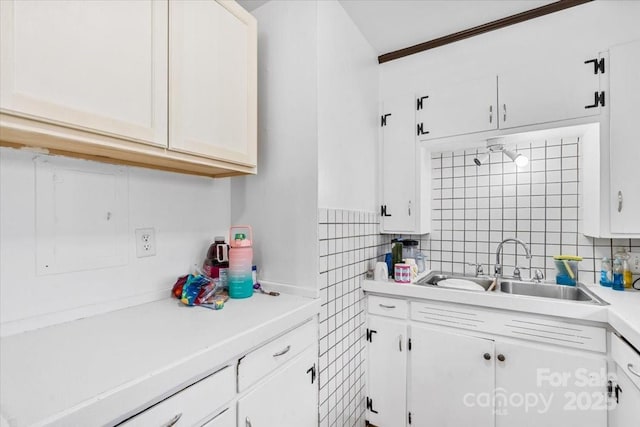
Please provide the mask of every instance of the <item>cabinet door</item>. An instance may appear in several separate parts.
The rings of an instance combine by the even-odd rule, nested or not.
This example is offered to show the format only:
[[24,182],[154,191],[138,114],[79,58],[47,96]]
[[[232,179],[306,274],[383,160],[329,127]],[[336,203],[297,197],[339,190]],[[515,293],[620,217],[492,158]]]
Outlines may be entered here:
[[492,400],[494,385],[494,344],[492,340],[452,333],[447,331],[411,326],[411,343],[409,373],[409,411],[412,417],[412,426],[424,427],[428,426],[449,427],[469,426],[492,427],[494,423]]
[[558,54],[551,54],[546,58],[531,58],[530,63],[516,63],[514,67],[500,74],[498,79],[499,97],[499,118],[500,128],[504,129],[596,115],[600,114],[601,107],[586,108],[586,106],[593,105],[595,94],[600,92],[599,75],[594,72],[594,64],[585,61],[598,58],[597,52],[569,50]]
[[0,105],[3,112],[137,140],[166,147],[167,133],[167,2],[162,0],[120,1],[4,1],[0,2]]
[[640,78],[638,78],[640,70],[640,40],[635,42],[617,46],[610,49],[610,173],[611,180],[610,209],[610,225],[612,233],[640,233],[640,222],[637,217],[640,212],[640,192],[638,188],[637,168],[640,157],[640,144],[638,137],[637,121],[640,116]]
[[387,212],[381,216],[381,231],[389,233],[412,232],[416,227],[415,207],[416,203],[416,174],[415,109],[413,96],[409,95],[390,99],[384,102],[382,108],[382,115],[383,119],[381,137],[382,144],[381,163],[382,194],[381,201]]
[[416,116],[417,126],[416,133],[420,141],[497,129],[498,123],[496,110],[497,94],[497,83],[495,75],[458,82],[452,84],[436,85],[420,94],[416,102],[417,112]]
[[236,427],[236,414],[235,405],[230,407],[226,408],[204,424],[202,427]]
[[407,416],[406,405],[407,326],[405,321],[399,321],[377,316],[370,316],[368,320],[368,329],[372,340],[367,343],[368,354],[367,408],[366,419],[371,423],[379,427],[397,427],[406,425]]
[[[617,378],[614,384],[618,386],[618,401],[611,413],[611,427],[636,427],[640,421],[640,389],[637,388],[622,369],[618,366],[617,373]],[[615,396],[613,401],[615,402]]]
[[169,115],[170,119],[169,146],[173,150],[182,151],[250,166],[256,166],[257,116],[257,36],[255,19],[235,2],[207,0],[170,1],[169,94]]
[[550,348],[535,344],[496,342],[495,346],[496,360],[496,427],[529,426],[563,427],[568,425],[586,427],[601,427],[607,425],[606,396],[606,361],[604,356],[584,355],[561,348]]
[[238,427],[246,427],[297,427],[318,425],[318,388],[316,380],[318,373],[312,374],[317,368],[317,346],[312,346],[272,376],[266,379],[238,401]]

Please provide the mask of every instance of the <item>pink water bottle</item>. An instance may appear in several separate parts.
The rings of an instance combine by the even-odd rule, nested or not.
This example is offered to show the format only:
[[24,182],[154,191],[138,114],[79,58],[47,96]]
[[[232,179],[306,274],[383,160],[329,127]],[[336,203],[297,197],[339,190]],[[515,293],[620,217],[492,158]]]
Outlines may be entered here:
[[231,226],[230,233],[229,265],[228,274],[229,298],[247,298],[253,296],[253,279],[252,274],[253,254],[252,243],[253,239],[251,226],[245,225]]

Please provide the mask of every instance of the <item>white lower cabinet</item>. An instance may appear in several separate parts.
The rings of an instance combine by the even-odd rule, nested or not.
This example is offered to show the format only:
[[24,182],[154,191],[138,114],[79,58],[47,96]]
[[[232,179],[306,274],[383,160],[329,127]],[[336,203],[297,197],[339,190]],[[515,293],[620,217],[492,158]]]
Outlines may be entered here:
[[372,424],[378,426],[400,426],[405,424],[407,419],[406,404],[407,334],[407,326],[406,321],[390,319],[380,316],[369,316],[366,334],[368,353],[368,376],[366,401],[367,413],[367,420]]
[[[202,426],[207,420],[211,420],[212,416],[220,406],[235,398],[235,386],[236,372],[233,366],[227,366],[222,369],[149,408],[143,412],[123,423],[122,425],[128,427],[157,425],[168,426]],[[215,426],[225,426],[229,424],[211,424]]]
[[267,378],[238,400],[238,427],[269,427],[273,426],[284,427],[310,427],[318,424],[317,350],[317,346],[311,346],[300,355]]
[[273,337],[257,348],[236,359],[230,360],[225,367],[175,393],[167,392],[167,397],[118,425],[129,427],[142,426],[216,427],[309,427],[318,425],[318,340],[317,335],[318,325],[316,317],[279,336]]
[[[544,317],[444,303],[410,301],[409,318],[399,319],[401,311],[381,314],[377,307],[380,303],[402,307],[406,300],[368,296],[367,338],[368,342],[367,421],[378,427],[415,426],[457,427],[462,426],[491,427],[531,426],[558,427],[564,426],[607,427],[607,389],[606,331],[603,327],[577,324]],[[408,341],[401,340],[408,332]]]
[[211,419],[205,423],[202,427],[236,427],[236,413],[235,406],[230,406],[225,408]]
[[411,426],[493,426],[493,407],[475,404],[477,397],[494,389],[493,341],[486,339],[412,325],[411,329],[410,374],[408,378],[409,388],[409,411],[411,415]]
[[609,390],[611,398],[610,427],[637,427],[640,423],[640,353],[625,341],[614,334],[611,334],[611,355],[616,367],[615,374],[611,380]]

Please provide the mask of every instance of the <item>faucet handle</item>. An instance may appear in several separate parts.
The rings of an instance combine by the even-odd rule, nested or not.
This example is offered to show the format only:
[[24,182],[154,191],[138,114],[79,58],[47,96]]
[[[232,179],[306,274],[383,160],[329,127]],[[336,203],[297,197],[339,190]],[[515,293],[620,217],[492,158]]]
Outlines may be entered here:
[[525,270],[530,268],[522,266],[521,266],[516,266],[514,269],[513,273],[513,277],[519,280],[521,280],[522,279],[521,274],[521,270]]
[[480,263],[475,263],[467,262],[466,265],[473,267],[475,267],[475,273],[476,277],[484,274],[483,265]]
[[533,281],[539,283],[544,279],[544,275],[542,271],[539,269],[535,269],[534,272]]

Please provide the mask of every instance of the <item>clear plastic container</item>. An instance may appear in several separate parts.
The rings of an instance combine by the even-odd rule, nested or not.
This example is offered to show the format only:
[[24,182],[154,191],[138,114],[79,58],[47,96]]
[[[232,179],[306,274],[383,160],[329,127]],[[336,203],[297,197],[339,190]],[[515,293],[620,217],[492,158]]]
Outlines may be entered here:
[[620,258],[616,258],[613,262],[613,279],[612,288],[613,290],[624,291],[623,272],[622,260]]
[[612,287],[612,266],[611,261],[608,257],[604,257],[601,262],[601,268],[600,285],[607,287]]

